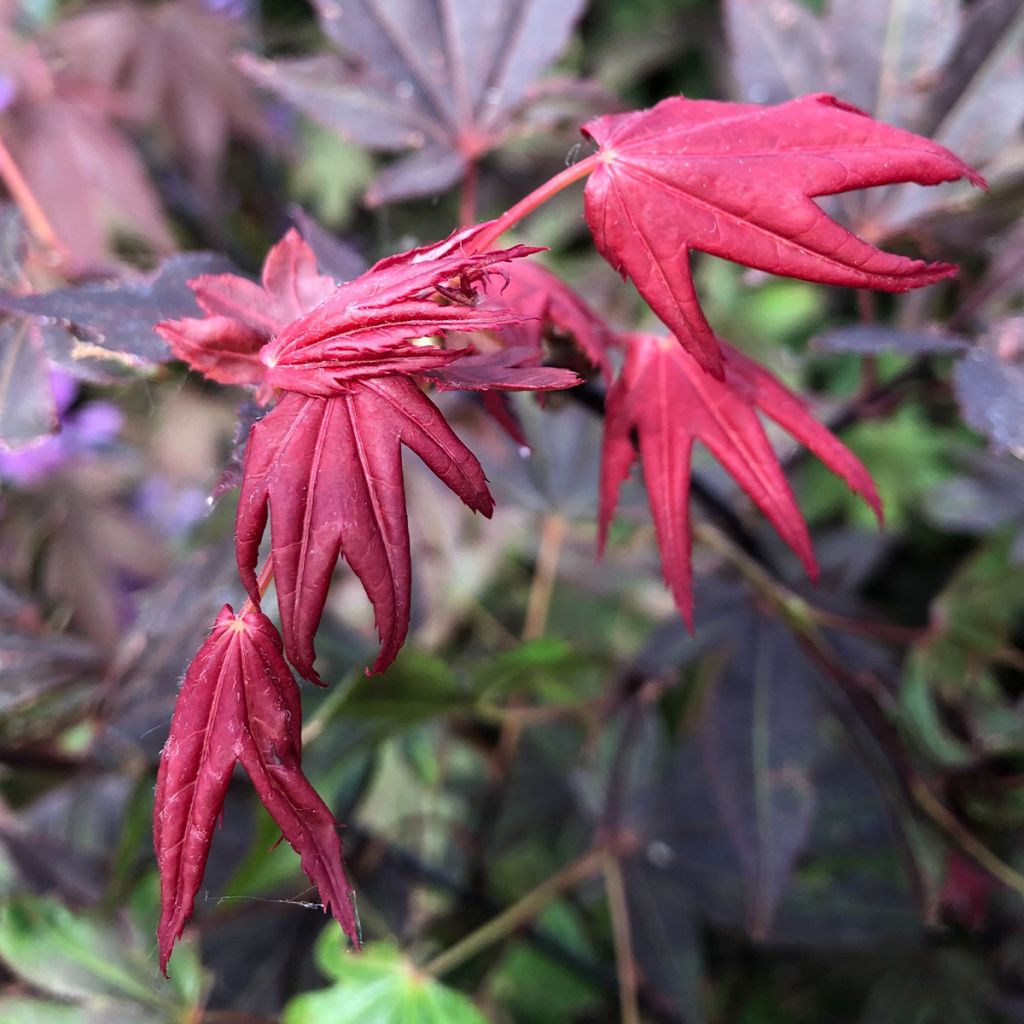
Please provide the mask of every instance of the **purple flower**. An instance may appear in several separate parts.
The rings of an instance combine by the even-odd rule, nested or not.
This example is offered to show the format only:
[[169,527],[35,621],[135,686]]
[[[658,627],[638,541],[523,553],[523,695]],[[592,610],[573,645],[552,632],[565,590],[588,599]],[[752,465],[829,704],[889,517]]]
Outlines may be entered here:
[[31,486],[46,479],[74,457],[91,454],[107,445],[119,435],[123,420],[120,410],[109,402],[99,401],[86,403],[74,411],[68,412],[78,395],[78,383],[68,374],[58,370],[53,370],[50,380],[54,403],[59,419],[58,432],[29,447],[11,451],[0,449],[0,478],[16,485]]

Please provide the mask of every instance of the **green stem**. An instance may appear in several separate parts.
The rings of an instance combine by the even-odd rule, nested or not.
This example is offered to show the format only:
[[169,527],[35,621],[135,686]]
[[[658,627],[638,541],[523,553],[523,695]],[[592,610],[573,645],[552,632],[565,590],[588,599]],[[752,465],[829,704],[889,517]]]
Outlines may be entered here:
[[583,881],[603,871],[608,854],[607,847],[598,847],[578,858],[540,884],[507,909],[444,951],[424,966],[423,972],[435,976],[444,975],[502,939],[537,916],[550,904]]
[[490,248],[500,236],[559,192],[590,174],[597,167],[601,153],[595,153],[561,172],[530,193],[510,208],[473,242],[472,248],[476,251],[484,251]]

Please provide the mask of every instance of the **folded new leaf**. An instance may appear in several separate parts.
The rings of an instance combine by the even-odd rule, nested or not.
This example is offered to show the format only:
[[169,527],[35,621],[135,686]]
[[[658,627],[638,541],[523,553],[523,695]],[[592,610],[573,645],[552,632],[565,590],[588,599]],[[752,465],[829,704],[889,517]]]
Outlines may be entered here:
[[260,798],[286,838],[301,856],[302,868],[319,890],[325,911],[331,911],[353,943],[360,942],[352,892],[345,873],[337,822],[301,770],[301,706],[297,685],[283,657],[280,637],[268,618],[256,610],[239,617],[226,605],[185,675],[158,770],[154,815],[154,842],[161,879],[161,915],[158,931],[161,969],[165,972],[171,952],[194,908],[212,840],[236,761],[244,766]]

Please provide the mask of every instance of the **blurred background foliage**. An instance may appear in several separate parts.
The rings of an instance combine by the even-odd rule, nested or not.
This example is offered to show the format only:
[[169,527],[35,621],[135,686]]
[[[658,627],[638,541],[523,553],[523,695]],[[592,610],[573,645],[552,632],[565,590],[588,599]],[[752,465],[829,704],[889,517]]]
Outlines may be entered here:
[[[353,86],[328,41],[345,33],[295,0],[171,0],[112,4],[0,0],[0,134],[67,249],[59,264],[29,235],[13,202],[0,214],[0,468],[0,1020],[7,1024],[234,1024],[672,1022],[916,1024],[1024,1020],[1024,310],[1024,13],[1018,0],[592,0],[555,68],[467,165],[377,151],[384,115],[351,132]],[[250,274],[289,223],[344,238],[351,266],[448,233],[468,207],[491,217],[581,153],[575,125],[594,112],[648,105],[670,94],[769,102],[824,89],[950,145],[990,176],[992,191],[887,189],[835,202],[833,212],[876,242],[962,263],[957,282],[901,297],[857,295],[698,259],[697,285],[715,329],[799,389],[872,470],[886,503],[881,535],[837,480],[776,436],[815,536],[823,579],[813,588],[715,463],[698,459],[697,633],[687,635],[660,583],[652,530],[636,483],[603,563],[593,560],[602,384],[545,401],[515,400],[531,454],[504,438],[470,398],[447,396],[446,411],[483,459],[500,505],[492,523],[476,522],[417,465],[408,471],[416,589],[411,642],[384,677],[363,678],[373,627],[359,585],[339,570],[319,640],[327,692],[304,691],[306,770],[342,822],[368,948],[349,956],[245,782],[232,787],[194,922],[165,982],[155,966],[156,884],[149,829],[156,765],[181,673],[218,607],[239,597],[229,546],[234,497],[230,467],[243,397],[161,364],[145,325],[125,319],[126,295],[166,316],[186,279],[225,257],[169,257],[176,249],[217,251]],[[519,231],[617,327],[657,326],[589,245],[577,191],[561,195]],[[452,4],[473,39],[473,5]],[[407,5],[434,19],[432,2]],[[114,276],[116,291],[88,290]]]

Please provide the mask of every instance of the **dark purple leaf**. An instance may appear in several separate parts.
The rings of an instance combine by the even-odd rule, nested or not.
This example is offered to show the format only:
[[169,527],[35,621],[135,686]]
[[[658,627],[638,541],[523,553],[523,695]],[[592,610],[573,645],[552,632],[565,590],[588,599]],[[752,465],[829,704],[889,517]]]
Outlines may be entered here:
[[418,3],[384,6],[373,0],[315,0],[322,29],[343,56],[269,62],[245,58],[242,68],[256,81],[342,135],[377,150],[417,152],[384,170],[369,190],[368,198],[373,204],[442,191],[460,179],[468,163],[497,145],[515,125],[515,114],[530,98],[530,87],[562,51],[584,6],[584,0],[508,0],[504,3],[479,3],[472,0],[452,0],[441,7]]
[[[826,65],[825,26],[800,0],[726,0],[724,7],[727,33],[731,53],[730,68],[739,100],[749,103],[780,103],[800,95],[830,89]],[[836,88],[839,94],[844,95],[842,88]]]
[[869,355],[892,353],[910,356],[926,354],[961,354],[970,347],[967,339],[941,334],[936,331],[904,331],[890,326],[870,325],[853,325],[831,330],[813,341],[814,349],[825,352],[842,352]]
[[968,424],[988,437],[997,450],[1007,450],[1020,457],[1024,456],[1024,317],[1006,321],[958,364],[954,372],[954,385],[963,416]]
[[287,212],[307,244],[315,254],[318,266],[321,272],[331,276],[338,283],[348,282],[362,274],[367,268],[366,261],[354,248],[337,238],[298,204],[292,204]]
[[209,253],[188,253],[170,257],[150,276],[139,279],[105,283],[90,283],[32,295],[0,294],[0,310],[63,321],[97,347],[127,356],[133,363],[144,365],[165,360],[169,354],[167,345],[152,329],[161,320],[198,315],[200,311],[187,281],[197,276],[229,271],[231,266],[224,257]]
[[729,661],[707,699],[697,736],[719,815],[739,857],[745,884],[748,931],[757,938],[766,936],[797,859],[807,843],[817,801],[814,771],[819,755],[819,701],[806,657],[791,633],[774,622],[756,616],[733,646]]
[[30,320],[21,319],[0,323],[0,448],[18,449],[39,441],[57,429],[57,411],[50,381],[50,371],[39,326]]

